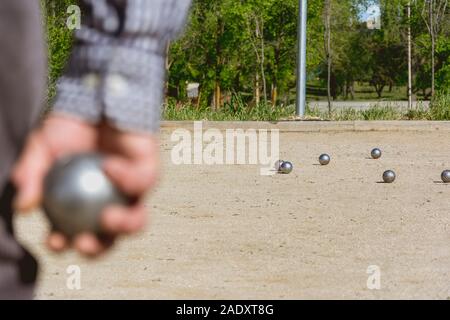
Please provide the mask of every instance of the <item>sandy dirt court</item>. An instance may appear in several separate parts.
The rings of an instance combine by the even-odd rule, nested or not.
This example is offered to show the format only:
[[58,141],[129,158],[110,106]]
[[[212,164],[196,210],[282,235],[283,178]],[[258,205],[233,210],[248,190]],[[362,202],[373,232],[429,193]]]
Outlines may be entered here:
[[[184,165],[176,166],[171,163],[170,129],[162,133],[164,173],[161,184],[147,201],[152,223],[146,232],[120,242],[113,252],[95,262],[85,260],[70,252],[59,256],[48,253],[43,244],[47,225],[41,214],[17,218],[16,223],[21,240],[39,257],[42,266],[37,299],[347,299],[417,299],[421,298],[450,299],[450,186],[440,183],[440,173],[450,166],[450,132],[286,132],[280,134],[281,159],[293,161],[295,168],[291,175],[260,176],[258,166],[248,165],[209,166]],[[67,268],[74,264],[81,268],[81,290],[70,290],[66,284],[68,277]],[[380,290],[369,290],[367,286],[367,268],[372,265],[379,266],[381,285]],[[383,170],[394,169],[399,179],[392,185],[379,183]],[[324,167],[317,165],[317,157],[325,152],[332,156],[331,165]],[[372,147],[380,147],[384,153],[380,160],[368,159]]]

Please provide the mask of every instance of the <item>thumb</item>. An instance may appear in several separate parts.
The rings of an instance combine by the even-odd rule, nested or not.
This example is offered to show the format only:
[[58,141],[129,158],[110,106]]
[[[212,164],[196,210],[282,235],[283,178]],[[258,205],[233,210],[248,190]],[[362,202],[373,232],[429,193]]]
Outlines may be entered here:
[[103,167],[106,173],[118,186],[122,191],[131,196],[141,196],[151,188],[155,183],[157,179],[157,163],[152,159],[144,159],[147,161],[134,161],[118,157],[111,157],[105,160]]
[[27,142],[24,150],[17,164],[13,170],[12,176],[12,180],[17,189],[17,195],[14,201],[14,207],[20,211],[29,211],[39,206],[42,198],[43,190],[43,181],[52,163],[52,159],[48,150],[39,132],[31,135]]

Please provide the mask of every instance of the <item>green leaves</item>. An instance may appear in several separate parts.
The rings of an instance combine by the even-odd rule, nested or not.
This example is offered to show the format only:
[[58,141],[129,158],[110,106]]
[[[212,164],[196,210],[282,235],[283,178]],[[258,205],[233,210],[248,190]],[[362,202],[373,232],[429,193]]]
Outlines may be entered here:
[[[272,95],[278,104],[290,104],[295,95],[296,73],[298,0],[194,0],[187,30],[179,40],[171,44],[168,62],[169,77],[168,81],[169,95],[180,101],[186,101],[186,82],[200,82],[200,104],[205,107],[213,105],[215,92],[219,87],[225,107],[235,94],[239,95],[242,103],[250,108],[256,105],[256,92],[263,96],[263,74],[266,81],[266,93],[269,99]],[[332,65],[333,79],[339,99],[344,97],[343,88],[355,82],[371,83],[379,89],[388,85],[401,86],[406,83],[407,75],[406,34],[407,27],[410,22],[413,33],[413,51],[414,91],[429,91],[431,80],[431,50],[430,37],[421,11],[425,0],[414,0],[411,20],[406,19],[405,10],[408,0],[331,0],[333,9],[332,18]],[[41,0],[48,30],[50,98],[54,93],[54,84],[64,68],[72,45],[72,33],[65,24],[68,17],[67,10],[69,5],[76,4],[77,0]],[[307,61],[308,79],[316,84],[324,85],[327,78],[326,58],[324,44],[324,0],[308,0],[308,42]],[[450,19],[444,19],[436,42],[436,90],[444,90],[450,87]],[[361,17],[361,10],[378,2],[382,14],[380,30],[369,30]],[[256,32],[258,23],[260,30]]]
[[49,70],[48,89],[47,100],[49,105],[56,92],[55,88],[57,79],[59,78],[63,71],[72,47],[73,32],[69,30],[66,25],[66,21],[68,17],[67,10],[68,7],[73,4],[77,4],[77,1],[73,0],[41,0],[41,7],[44,14],[44,20],[46,27],[49,58],[48,57]]

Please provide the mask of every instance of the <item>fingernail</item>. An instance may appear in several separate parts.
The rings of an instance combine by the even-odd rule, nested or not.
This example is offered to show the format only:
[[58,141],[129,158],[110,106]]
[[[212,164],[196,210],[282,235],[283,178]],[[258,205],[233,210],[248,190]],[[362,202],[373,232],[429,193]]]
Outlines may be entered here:
[[105,230],[111,232],[116,232],[120,230],[122,226],[123,222],[122,215],[119,211],[111,211],[104,215],[103,219],[103,225]]

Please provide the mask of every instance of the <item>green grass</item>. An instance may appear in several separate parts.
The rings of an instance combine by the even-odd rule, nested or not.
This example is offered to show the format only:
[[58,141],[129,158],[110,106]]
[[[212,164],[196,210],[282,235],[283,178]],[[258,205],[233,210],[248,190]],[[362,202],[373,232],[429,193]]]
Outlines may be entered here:
[[330,114],[326,112],[315,109],[307,111],[309,116],[323,120],[334,121],[374,121],[411,120],[427,120],[428,116],[428,112],[422,109],[416,109],[406,113],[402,113],[397,109],[393,107],[384,107],[374,106],[366,110],[357,110],[350,108],[339,110],[335,110]]
[[[275,121],[291,119],[295,116],[295,106],[290,106],[286,107],[280,106],[274,107],[268,104],[262,104],[252,107],[245,105],[239,97],[235,96],[230,102],[226,104],[219,110],[215,111],[208,107],[197,107],[189,104],[181,105],[174,102],[169,103],[164,109],[163,116],[164,120],[187,120],[232,121]],[[337,121],[355,121],[359,120],[363,121],[386,120],[430,120],[439,121],[450,120],[450,93],[439,93],[431,104],[429,110],[419,105],[416,109],[403,112],[396,108],[391,106],[384,107],[374,106],[366,110],[357,110],[349,108],[334,111],[330,114],[325,111],[321,111],[317,109],[307,109],[307,118],[320,120]]]
[[190,104],[180,105],[172,101],[165,106],[163,112],[163,118],[166,120],[177,120],[181,121],[186,120],[232,121],[275,121],[293,116],[295,114],[295,110],[294,106],[284,107],[274,107],[268,104],[262,103],[256,106],[251,107],[244,104],[241,98],[234,95],[230,102],[225,104],[223,107],[216,111],[209,107],[197,107]]
[[430,118],[433,120],[450,120],[450,90],[446,93],[442,92],[438,93],[436,97],[432,103],[430,110]]
[[[383,91],[381,99],[378,96],[373,86],[368,85],[370,84],[356,82],[354,86],[355,93],[353,101],[361,101],[380,100],[387,101],[391,100],[396,101],[407,101],[407,96],[406,94],[407,90],[405,86],[393,86],[391,92],[387,86]],[[310,101],[327,101],[327,94],[326,89],[323,84],[319,80],[316,80],[308,82],[307,87],[307,99]],[[345,100],[345,93],[341,93],[337,98],[337,100]],[[423,99],[422,91],[416,93],[418,99]]]
[[308,115],[317,118],[324,120],[337,121],[351,121],[364,120],[368,121],[375,120],[402,120],[402,114],[392,107],[381,107],[375,106],[365,110],[357,110],[350,108],[339,110],[335,110],[330,114],[324,111],[320,111],[317,109],[313,109],[308,111]]

